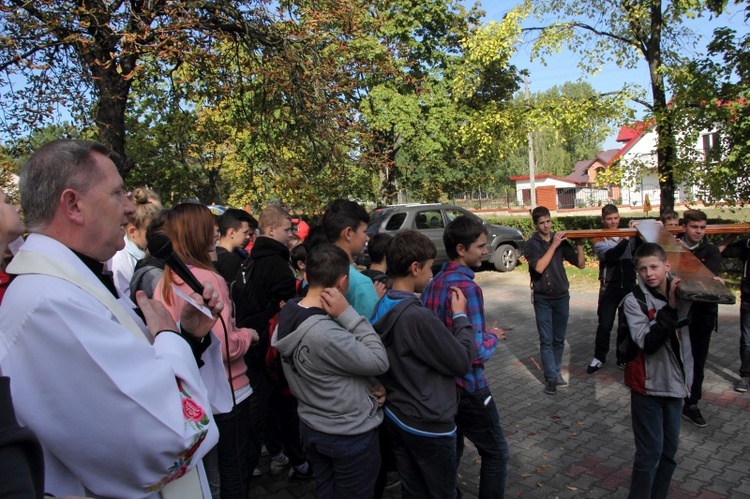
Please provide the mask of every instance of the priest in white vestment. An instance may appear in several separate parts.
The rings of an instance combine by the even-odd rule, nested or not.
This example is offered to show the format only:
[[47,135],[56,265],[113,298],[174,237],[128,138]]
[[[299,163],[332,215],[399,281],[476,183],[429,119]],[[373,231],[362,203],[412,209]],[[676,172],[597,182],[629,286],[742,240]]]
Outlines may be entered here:
[[206,285],[202,297],[194,293],[192,297],[211,311],[210,317],[192,307],[186,307],[177,326],[161,305],[141,295],[137,300],[146,323],[134,313],[132,301],[117,299],[110,277],[101,274],[102,264],[123,247],[127,217],[134,209],[107,147],[93,142],[64,140],[48,143],[35,152],[24,166],[20,176],[20,195],[30,235],[7,270],[15,276],[0,307],[0,367],[13,380],[15,409],[20,423],[34,430],[43,446],[45,466],[45,491],[58,496],[121,497],[208,497],[200,459],[217,443],[218,435],[211,411],[228,412],[231,408],[230,392],[221,361],[220,342],[210,331],[222,306],[212,286]]

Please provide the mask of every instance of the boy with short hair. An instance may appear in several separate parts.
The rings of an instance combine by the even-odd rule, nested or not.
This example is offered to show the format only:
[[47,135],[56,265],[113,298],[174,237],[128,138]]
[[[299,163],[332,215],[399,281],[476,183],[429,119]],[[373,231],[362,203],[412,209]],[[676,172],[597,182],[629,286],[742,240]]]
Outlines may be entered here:
[[664,227],[675,227],[679,226],[679,215],[674,211],[667,211],[661,214],[660,219]]
[[649,498],[658,499],[667,497],[672,475],[676,466],[675,456],[678,448],[682,405],[692,381],[692,356],[689,336],[680,329],[685,324],[680,319],[689,308],[682,307],[676,293],[679,278],[672,279],[669,274],[671,266],[663,249],[656,243],[643,243],[636,252],[634,262],[649,315],[645,315],[635,295],[631,293],[624,299],[623,308],[631,337],[639,348],[636,358],[627,363],[625,370],[625,383],[631,390],[631,416],[636,448],[629,497],[633,499]]
[[[593,239],[593,248],[599,260],[599,276],[600,286],[597,311],[598,321],[598,326],[596,331],[594,356],[587,369],[587,374],[592,374],[598,371],[606,361],[610,346],[610,337],[619,304],[627,293],[631,291],[635,285],[635,273],[632,258],[633,245],[636,240],[626,237],[601,237]],[[602,226],[606,229],[615,229],[619,227],[620,219],[618,208],[612,204],[607,204],[602,209]],[[618,367],[624,368],[624,363],[617,359]]]
[[432,276],[431,268],[437,252],[429,238],[418,232],[409,230],[397,234],[387,249],[387,259],[394,285],[377,304],[372,321],[386,348],[390,367],[387,373],[380,377],[388,393],[385,408],[385,425],[393,447],[404,497],[454,498],[456,494],[456,429],[455,418],[458,407],[454,377],[464,376],[470,369],[475,357],[474,334],[465,312],[466,298],[458,287],[451,287],[450,300],[453,323],[450,332],[435,314],[424,307],[415,294],[423,291]]
[[[683,417],[698,427],[706,427],[707,423],[697,406],[701,398],[705,366],[707,359],[712,332],[717,330],[718,320],[718,303],[695,302],[692,307],[693,318],[689,326],[689,332],[694,364],[693,381],[689,396],[685,400],[685,404],[683,408]],[[705,213],[699,210],[686,210],[683,214],[683,224],[686,230],[679,238],[685,247],[689,251],[697,258],[717,277],[721,270],[721,254],[718,246],[708,243],[704,237],[707,221],[707,217]]]
[[219,218],[219,226],[220,238],[216,249],[217,259],[214,263],[217,272],[222,275],[229,285],[234,281],[241,266],[248,256],[243,248],[254,238],[258,223],[250,214],[243,210],[231,208],[225,211]]
[[555,394],[557,386],[566,386],[567,382],[561,377],[561,368],[567,324],[569,316],[569,284],[563,264],[563,259],[582,269],[585,265],[585,257],[581,240],[577,240],[575,251],[568,241],[564,232],[553,233],[551,229],[552,225],[549,209],[540,205],[531,212],[536,231],[524,244],[524,255],[529,265],[535,315],[540,341],[540,355],[543,366],[545,381],[544,393]]
[[498,341],[505,338],[504,330],[494,327],[488,329],[485,322],[483,294],[481,289],[473,280],[475,275],[470,267],[480,267],[483,259],[487,254],[487,228],[477,217],[459,216],[449,223],[443,234],[443,241],[450,260],[427,286],[422,295],[422,302],[439,317],[448,329],[453,329],[452,295],[454,286],[462,291],[467,300],[466,313],[473,328],[476,357],[468,373],[455,379],[459,394],[459,406],[455,421],[459,431],[457,439],[457,460],[460,461],[463,450],[463,436],[467,437],[476,446],[481,458],[479,498],[503,498],[507,475],[508,447],[500,422],[498,410],[484,374],[484,364],[493,354]]
[[379,281],[384,283],[387,288],[392,280],[388,274],[386,253],[389,245],[393,238],[390,234],[382,233],[378,233],[373,236],[367,244],[368,254],[370,258],[370,265],[368,269],[361,272],[375,282]]
[[373,377],[383,374],[388,370],[388,358],[383,344],[367,319],[356,313],[343,296],[347,292],[350,260],[346,252],[331,244],[324,244],[314,248],[308,256],[306,269],[309,289],[305,298],[290,300],[281,311],[278,327],[273,335],[272,344],[282,356],[284,373],[292,393],[297,398],[302,440],[316,480],[318,497],[372,497],[380,463],[377,429],[383,418],[381,407],[385,397],[382,387]]
[[[360,255],[369,239],[366,231],[369,221],[369,216],[364,208],[356,202],[345,199],[337,199],[330,203],[323,216],[322,225],[328,241],[343,249],[350,258],[349,290],[345,298],[360,315],[370,318],[379,297],[374,284],[372,280],[357,270],[353,264],[355,256]],[[381,291],[385,292],[385,287],[381,284]]]

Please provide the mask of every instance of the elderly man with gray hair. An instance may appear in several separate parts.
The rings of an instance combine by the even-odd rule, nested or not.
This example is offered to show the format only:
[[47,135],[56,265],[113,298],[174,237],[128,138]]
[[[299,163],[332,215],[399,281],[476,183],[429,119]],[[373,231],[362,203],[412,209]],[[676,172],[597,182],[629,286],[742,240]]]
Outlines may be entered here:
[[200,459],[217,443],[218,435],[211,408],[225,413],[231,408],[230,393],[221,362],[220,343],[211,331],[222,305],[215,290],[206,282],[203,294],[193,293],[192,298],[205,312],[186,306],[178,326],[159,303],[151,301],[141,291],[137,296],[141,317],[128,298],[119,300],[111,276],[103,272],[103,263],[123,247],[127,218],[134,210],[108,148],[95,142],[60,140],[43,145],[28,159],[20,174],[20,195],[30,235],[7,269],[15,276],[0,308],[0,366],[13,379],[16,411],[20,422],[37,433],[43,448],[45,467],[45,490],[58,496],[155,497],[208,497]]

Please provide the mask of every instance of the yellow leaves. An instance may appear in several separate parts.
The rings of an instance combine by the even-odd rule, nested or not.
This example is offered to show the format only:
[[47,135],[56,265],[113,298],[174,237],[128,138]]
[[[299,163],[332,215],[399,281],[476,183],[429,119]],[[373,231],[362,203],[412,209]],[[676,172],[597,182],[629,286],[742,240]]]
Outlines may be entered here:
[[453,81],[454,93],[457,97],[468,96],[475,91],[479,83],[477,76],[477,70],[499,61],[506,66],[520,40],[521,30],[521,23],[528,15],[530,11],[530,3],[526,2],[508,12],[500,23],[493,21],[462,40],[462,45],[464,61],[458,69]]

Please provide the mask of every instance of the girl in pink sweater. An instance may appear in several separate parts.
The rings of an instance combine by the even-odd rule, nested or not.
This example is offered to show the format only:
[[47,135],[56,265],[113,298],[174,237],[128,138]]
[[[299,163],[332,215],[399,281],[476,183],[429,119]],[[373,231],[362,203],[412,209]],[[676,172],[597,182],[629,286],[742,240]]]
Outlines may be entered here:
[[[216,477],[220,476],[221,498],[247,497],[252,470],[256,467],[260,447],[257,436],[251,433],[251,399],[253,392],[246,373],[247,367],[243,357],[253,343],[258,342],[258,335],[253,329],[236,327],[228,287],[223,277],[215,271],[209,256],[214,244],[213,234],[214,220],[208,208],[197,204],[185,203],[173,207],[168,215],[164,230],[171,240],[174,251],[188,266],[199,282],[210,282],[219,293],[224,305],[221,315],[226,331],[220,320],[212,329],[222,343],[221,348],[225,369],[234,393],[235,405],[230,413],[219,415],[215,418],[220,432],[219,442],[217,446],[218,468],[211,462],[211,453],[203,460],[212,489],[217,482]],[[154,298],[162,302],[172,316],[177,321],[186,302],[172,291],[172,285],[188,296],[193,290],[167,267],[154,292]]]

